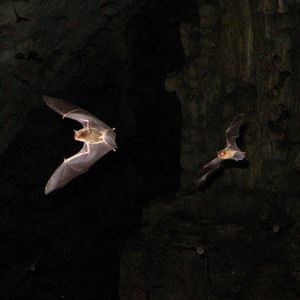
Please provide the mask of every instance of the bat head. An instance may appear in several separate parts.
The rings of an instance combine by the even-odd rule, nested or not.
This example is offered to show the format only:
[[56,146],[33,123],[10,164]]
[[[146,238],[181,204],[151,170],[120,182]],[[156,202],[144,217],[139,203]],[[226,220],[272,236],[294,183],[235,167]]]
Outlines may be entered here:
[[227,152],[229,152],[225,149],[221,150],[220,150],[217,155],[218,157],[218,158],[222,159],[226,159],[228,154]]
[[228,159],[232,157],[233,152],[231,151],[229,151],[231,150],[226,148],[218,152],[218,158],[223,159]]
[[84,136],[84,132],[81,130],[77,130],[79,131],[74,130],[74,139],[78,141],[83,141],[83,142],[85,141]]

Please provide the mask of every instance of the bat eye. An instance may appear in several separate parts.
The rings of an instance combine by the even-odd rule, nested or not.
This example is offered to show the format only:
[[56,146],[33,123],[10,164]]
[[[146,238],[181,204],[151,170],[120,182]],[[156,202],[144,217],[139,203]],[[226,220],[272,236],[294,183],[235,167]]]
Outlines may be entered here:
[[220,151],[218,156],[220,157],[224,157],[226,153],[225,151]]

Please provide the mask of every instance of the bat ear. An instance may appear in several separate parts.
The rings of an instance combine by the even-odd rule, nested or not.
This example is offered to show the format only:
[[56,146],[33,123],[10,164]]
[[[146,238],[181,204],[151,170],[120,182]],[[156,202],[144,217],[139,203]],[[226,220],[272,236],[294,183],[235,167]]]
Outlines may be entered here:
[[78,138],[79,138],[80,134],[79,135],[79,131],[73,130],[74,131],[74,135],[75,139]]

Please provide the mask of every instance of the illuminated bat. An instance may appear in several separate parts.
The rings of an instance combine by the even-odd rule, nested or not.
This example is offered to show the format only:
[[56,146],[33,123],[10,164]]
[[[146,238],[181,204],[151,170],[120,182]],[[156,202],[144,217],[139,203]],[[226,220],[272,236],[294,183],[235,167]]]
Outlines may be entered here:
[[244,114],[238,114],[233,120],[229,126],[226,131],[226,147],[222,150],[218,152],[217,157],[204,166],[199,177],[197,183],[199,187],[206,179],[209,175],[221,167],[224,160],[232,160],[239,161],[245,159],[246,153],[241,151],[236,144],[236,140],[239,136],[239,130],[242,123]]
[[103,156],[111,150],[115,151],[117,147],[115,140],[116,135],[114,131],[116,128],[111,128],[86,110],[62,100],[44,96],[43,99],[46,104],[55,111],[63,116],[63,118],[68,118],[76,120],[82,124],[83,128],[77,131],[74,130],[74,139],[78,141],[84,142],[82,149],[74,155],[64,160],[62,164],[56,169],[47,183],[45,189],[45,194],[47,194],[54,190],[64,186],[74,178],[83,173],[87,172],[92,165]]

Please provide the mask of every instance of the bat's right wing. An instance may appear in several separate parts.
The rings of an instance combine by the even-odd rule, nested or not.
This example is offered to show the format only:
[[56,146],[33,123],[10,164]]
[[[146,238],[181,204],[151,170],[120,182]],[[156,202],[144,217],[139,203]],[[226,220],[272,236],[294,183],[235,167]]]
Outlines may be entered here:
[[223,160],[217,157],[204,166],[197,181],[197,185],[198,187],[202,185],[205,181],[207,177],[208,176],[220,168],[223,162]]
[[236,140],[239,136],[239,133],[240,127],[243,122],[244,113],[240,114],[235,116],[235,117],[229,126],[226,131],[226,146],[230,148],[235,151],[240,151],[236,144]]
[[55,111],[63,116],[63,118],[68,118],[76,120],[82,124],[85,128],[88,124],[92,126],[90,127],[95,127],[99,129],[109,129],[110,127],[95,116],[88,112],[87,110],[83,109],[76,105],[74,105],[66,101],[60,99],[52,98],[47,96],[43,96],[43,99],[46,104]]
[[56,189],[60,188],[64,186],[73,179],[81,174],[87,172],[92,165],[103,156],[113,148],[105,143],[93,144],[87,144],[85,142],[83,148],[76,154],[64,160],[64,161],[55,171],[50,178],[46,185],[45,190],[45,195]]

